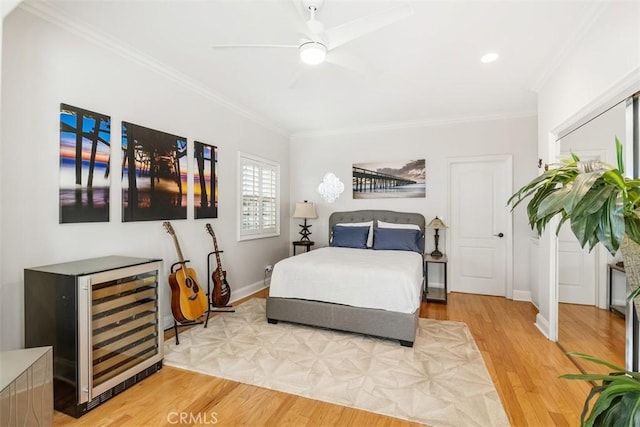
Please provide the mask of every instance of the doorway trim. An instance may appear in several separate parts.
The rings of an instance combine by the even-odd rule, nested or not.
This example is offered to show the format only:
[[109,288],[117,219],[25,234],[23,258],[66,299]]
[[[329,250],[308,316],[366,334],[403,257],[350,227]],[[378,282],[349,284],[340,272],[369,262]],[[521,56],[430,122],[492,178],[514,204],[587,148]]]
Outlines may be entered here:
[[[446,191],[448,200],[447,207],[447,217],[450,221],[453,210],[453,200],[451,196],[451,169],[454,164],[468,163],[501,162],[505,162],[507,173],[505,180],[508,184],[508,193],[513,194],[513,156],[508,153],[503,155],[490,155],[447,158],[447,168]],[[506,229],[508,233],[506,241],[506,269],[505,276],[506,282],[505,297],[509,299],[513,299],[513,214],[510,212],[506,217]],[[451,239],[447,239],[446,244],[447,253],[452,253],[451,243]],[[450,260],[450,264],[455,267],[455,260]],[[508,208],[505,199],[505,209],[509,209]]]
[[[632,96],[640,90],[640,80],[637,73],[631,73],[611,87],[601,95],[583,107],[559,125],[551,129],[547,134],[547,143],[550,163],[558,160],[560,149],[558,141],[561,137],[575,130],[619,103]],[[557,342],[558,334],[558,307],[559,296],[557,267],[558,241],[557,236],[551,231],[547,231],[550,238],[541,240],[541,244],[547,242],[539,248],[549,252],[549,271],[541,271],[549,280],[550,291],[548,299],[549,305],[549,314],[548,325],[544,325],[543,318],[538,314],[536,324],[544,335],[545,328],[548,332],[547,338],[552,341]],[[625,150],[624,160],[627,165],[634,160],[632,150]],[[547,225],[548,230],[555,230],[559,222],[558,218],[553,218]]]

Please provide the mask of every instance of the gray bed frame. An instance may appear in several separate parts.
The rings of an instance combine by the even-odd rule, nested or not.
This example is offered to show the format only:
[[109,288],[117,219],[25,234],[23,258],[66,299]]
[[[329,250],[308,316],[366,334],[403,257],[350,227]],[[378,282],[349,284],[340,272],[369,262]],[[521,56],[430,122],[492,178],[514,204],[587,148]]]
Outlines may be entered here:
[[[275,323],[283,321],[358,333],[401,341],[401,346],[412,347],[415,340],[420,308],[410,314],[377,309],[370,309],[331,303],[291,298],[268,297],[266,303],[266,316],[269,323]],[[362,222],[374,220],[375,228],[378,220],[391,223],[406,224],[415,224],[421,227],[424,241],[425,219],[422,214],[398,212],[383,210],[358,210],[345,212],[335,212],[330,215],[329,222],[329,234],[334,224],[345,223]]]

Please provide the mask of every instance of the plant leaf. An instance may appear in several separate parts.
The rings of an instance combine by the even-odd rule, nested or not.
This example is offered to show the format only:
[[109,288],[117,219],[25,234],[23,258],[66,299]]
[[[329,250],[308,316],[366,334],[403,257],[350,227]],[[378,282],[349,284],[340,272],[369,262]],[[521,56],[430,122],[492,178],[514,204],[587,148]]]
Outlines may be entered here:
[[567,201],[567,198],[571,196],[571,186],[567,186],[556,189],[547,195],[540,203],[537,210],[536,214],[538,217],[542,217],[558,213],[563,210],[564,206]]
[[590,362],[605,366],[615,371],[620,372],[626,372],[626,370],[620,367],[602,359],[598,358],[594,356],[583,353],[577,352],[567,352],[567,355],[589,361]]
[[605,170],[596,170],[596,171],[581,173],[576,176],[571,189],[570,195],[567,199],[567,202],[564,207],[568,214],[571,214],[574,208],[580,200],[584,197],[594,184],[598,178],[600,178],[605,172]]
[[624,173],[623,152],[623,147],[616,135],[615,139],[616,151],[617,163],[618,169],[623,176]]

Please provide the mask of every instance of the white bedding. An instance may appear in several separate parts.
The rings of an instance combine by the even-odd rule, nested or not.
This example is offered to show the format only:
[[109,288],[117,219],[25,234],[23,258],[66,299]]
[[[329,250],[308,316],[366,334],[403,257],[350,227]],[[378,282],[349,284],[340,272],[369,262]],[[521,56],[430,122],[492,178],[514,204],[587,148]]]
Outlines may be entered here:
[[423,270],[423,260],[421,255],[415,252],[388,250],[358,249],[335,247],[325,247],[285,259],[276,264],[272,274],[269,295],[273,297],[295,298],[343,304],[365,308],[372,308],[404,313],[412,313],[420,306]]

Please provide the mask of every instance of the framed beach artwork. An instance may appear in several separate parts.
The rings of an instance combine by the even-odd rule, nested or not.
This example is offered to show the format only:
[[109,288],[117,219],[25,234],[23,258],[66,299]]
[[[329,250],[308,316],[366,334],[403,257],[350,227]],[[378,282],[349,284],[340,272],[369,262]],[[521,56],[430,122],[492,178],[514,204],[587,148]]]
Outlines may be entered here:
[[166,133],[130,123],[122,122],[122,129],[123,171],[122,186],[122,204],[123,222],[156,220],[187,219],[187,143],[186,138]]
[[59,223],[102,222],[109,222],[109,193],[110,179],[109,175],[110,147],[110,132],[111,120],[109,116],[65,104],[60,104],[60,164],[59,187]]
[[426,177],[426,159],[421,160],[389,161],[361,163],[353,164],[352,171],[352,177],[353,199],[388,198],[423,198],[427,195],[425,183]]
[[194,146],[194,213],[195,219],[204,218],[218,218],[218,185],[217,162],[217,147],[200,142],[195,141]]

